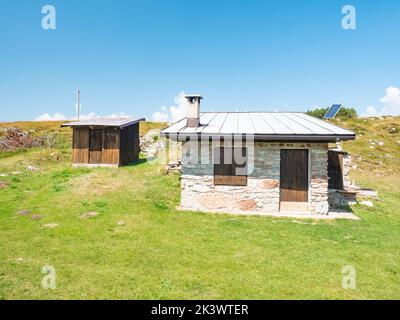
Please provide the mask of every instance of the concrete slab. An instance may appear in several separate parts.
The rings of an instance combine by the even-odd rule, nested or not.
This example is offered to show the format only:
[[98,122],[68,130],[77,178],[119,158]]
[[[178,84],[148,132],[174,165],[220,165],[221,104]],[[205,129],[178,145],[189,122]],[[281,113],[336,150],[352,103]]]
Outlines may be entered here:
[[[323,220],[334,220],[338,219],[357,220],[362,220],[358,217],[350,212],[338,210],[331,210],[327,215],[323,215],[313,214],[309,212],[294,211],[288,212],[271,213],[257,212],[251,212],[235,211],[231,212],[217,211],[208,211],[209,213],[238,215],[249,216],[261,216],[283,218],[310,219]],[[183,211],[195,211],[190,209],[189,209],[178,206],[177,209]],[[197,212],[201,212],[199,209]]]

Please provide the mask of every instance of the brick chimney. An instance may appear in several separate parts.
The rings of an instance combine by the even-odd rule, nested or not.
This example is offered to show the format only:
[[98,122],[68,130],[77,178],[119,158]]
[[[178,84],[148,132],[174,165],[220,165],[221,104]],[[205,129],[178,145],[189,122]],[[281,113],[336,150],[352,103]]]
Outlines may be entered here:
[[201,95],[187,95],[184,97],[188,100],[188,104],[187,127],[198,127],[200,124],[200,103],[201,99],[203,99]]

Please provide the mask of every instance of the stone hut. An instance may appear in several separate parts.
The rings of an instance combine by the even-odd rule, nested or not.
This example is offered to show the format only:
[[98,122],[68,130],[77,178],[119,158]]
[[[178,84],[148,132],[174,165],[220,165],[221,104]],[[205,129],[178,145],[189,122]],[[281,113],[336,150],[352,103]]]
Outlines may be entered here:
[[[171,140],[182,142],[182,163],[181,206],[182,210],[190,210],[211,212],[263,214],[305,213],[319,215],[328,215],[330,210],[329,188],[341,188],[344,166],[328,162],[337,160],[337,156],[330,156],[329,143],[355,139],[355,133],[302,113],[276,112],[200,112],[201,95],[188,95],[188,117],[181,120],[162,131],[161,135]],[[340,197],[340,193],[335,192],[335,197]]]

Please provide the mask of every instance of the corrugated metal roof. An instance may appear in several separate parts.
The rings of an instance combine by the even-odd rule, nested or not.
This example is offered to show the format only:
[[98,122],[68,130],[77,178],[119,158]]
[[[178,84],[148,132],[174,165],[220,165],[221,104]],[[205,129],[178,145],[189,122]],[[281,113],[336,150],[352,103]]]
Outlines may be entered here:
[[117,117],[113,118],[97,118],[86,120],[79,121],[63,124],[62,127],[66,127],[71,126],[69,127],[78,126],[105,126],[118,127],[122,128],[145,120],[144,118],[136,120],[132,118],[124,117]]
[[185,118],[172,125],[161,132],[163,136],[179,135],[183,138],[193,135],[218,136],[241,134],[254,134],[256,139],[271,140],[347,140],[355,138],[355,133],[321,120],[299,112],[224,112],[218,113],[206,112],[200,114],[200,126],[196,128],[187,127]]

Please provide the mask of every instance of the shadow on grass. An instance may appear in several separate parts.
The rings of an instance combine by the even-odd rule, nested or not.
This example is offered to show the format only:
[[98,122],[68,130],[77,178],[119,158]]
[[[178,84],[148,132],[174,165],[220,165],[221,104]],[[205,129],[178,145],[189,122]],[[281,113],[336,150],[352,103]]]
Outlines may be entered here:
[[136,162],[121,166],[124,167],[134,167],[145,163],[148,162],[147,159],[142,158],[137,161]]

